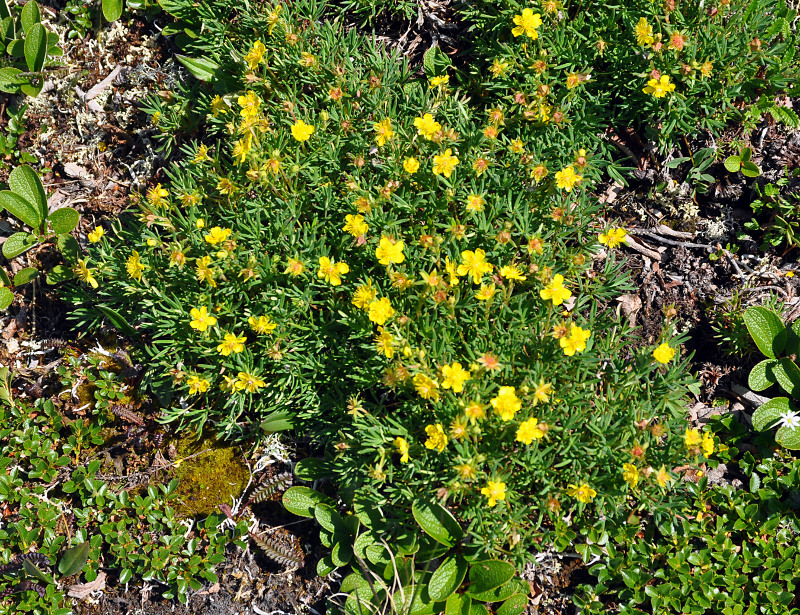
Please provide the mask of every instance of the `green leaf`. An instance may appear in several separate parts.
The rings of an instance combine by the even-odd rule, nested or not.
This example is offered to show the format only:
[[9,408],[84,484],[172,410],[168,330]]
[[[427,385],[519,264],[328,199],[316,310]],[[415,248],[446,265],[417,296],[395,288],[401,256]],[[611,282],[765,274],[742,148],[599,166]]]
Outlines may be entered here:
[[462,538],[463,531],[451,513],[439,504],[421,500],[414,500],[412,507],[412,513],[416,521],[424,531],[436,541],[449,547],[453,546],[456,541]]
[[787,328],[787,341],[785,350],[787,354],[800,356],[800,319],[794,321],[791,326]]
[[80,216],[76,210],[70,207],[63,207],[53,212],[48,219],[54,233],[58,235],[67,234],[76,228],[79,222]]
[[75,265],[81,257],[81,249],[76,239],[72,235],[66,234],[57,235],[56,242],[57,247],[68,263]]
[[489,611],[485,605],[481,603],[477,602],[472,602],[471,608],[470,615],[490,615]]
[[665,165],[665,167],[670,169],[675,168],[682,164],[691,160],[691,157],[677,157],[679,158],[674,158],[669,161]]
[[774,369],[778,362],[776,359],[766,359],[755,365],[751,371],[748,378],[748,385],[751,390],[756,391],[762,391],[777,383],[777,380],[774,374]]
[[791,428],[784,426],[776,431],[775,439],[777,443],[790,450],[800,450],[800,428]]
[[516,576],[508,582],[488,591],[480,593],[471,593],[473,598],[481,602],[501,602],[507,599],[511,596],[517,593],[529,593],[529,587],[527,583]]
[[59,562],[58,569],[61,574],[65,576],[71,576],[81,571],[85,565],[88,559],[90,551],[90,545],[89,540],[67,549]]
[[336,511],[334,507],[328,504],[320,503],[314,508],[314,515],[317,521],[322,527],[331,532],[336,532],[347,533],[343,517]]
[[445,615],[470,615],[470,612],[472,601],[469,596],[461,594],[453,594],[447,598],[445,609]]
[[[6,49],[7,53],[13,57],[18,58],[24,57],[24,39],[15,39],[7,45]],[[24,77],[23,84],[29,81],[27,77]]]
[[17,76],[22,72],[20,69],[12,67],[7,67],[3,68],[0,68],[0,91],[8,93],[17,93],[21,85],[27,81],[27,79],[23,77],[21,78]]
[[220,67],[217,63],[206,58],[192,58],[178,54],[174,54],[178,61],[186,67],[193,76],[202,81],[210,81],[216,78]]
[[780,318],[774,311],[758,306],[746,308],[744,315],[745,323],[750,334],[756,343],[760,351],[766,356],[773,359],[784,349],[787,338],[787,332]]
[[445,73],[447,68],[451,65],[451,59],[439,48],[437,44],[433,44],[425,53],[423,57],[423,64],[427,78],[429,79],[435,76],[439,76]]
[[366,558],[366,549],[371,546],[378,544],[378,540],[375,534],[371,532],[364,532],[355,539],[354,546],[354,553],[362,560]]
[[752,416],[752,426],[757,431],[762,431],[772,426],[776,421],[780,420],[780,414],[789,411],[793,411],[794,407],[791,402],[787,397],[776,397],[764,403],[755,410]]
[[528,596],[524,594],[515,594],[509,598],[495,611],[496,615],[520,615],[526,608],[528,601]]
[[53,285],[76,278],[74,271],[69,266],[63,265],[55,265],[47,274],[45,280],[48,285]]
[[108,22],[113,22],[120,18],[123,10],[123,0],[102,0],[102,11],[105,18]]
[[26,35],[29,33],[34,25],[40,23],[41,19],[41,14],[38,5],[34,0],[31,0],[25,4],[22,10],[21,17],[21,22]]
[[294,428],[294,413],[290,411],[274,411],[265,417],[261,423],[261,427],[264,432],[268,434],[275,433],[288,430]]
[[14,299],[14,295],[12,291],[5,287],[0,287],[0,310],[5,310],[10,306]]
[[800,369],[789,357],[785,357],[778,360],[777,365],[773,368],[773,372],[780,386],[794,399],[800,399]]
[[39,271],[34,267],[26,267],[17,272],[14,277],[14,286],[20,286],[30,282],[35,279],[39,275]]
[[332,465],[330,461],[317,458],[307,458],[299,461],[295,464],[294,471],[295,476],[305,481],[311,481],[321,479],[331,475],[332,471]]
[[480,594],[498,587],[506,583],[514,577],[516,570],[512,564],[498,560],[485,560],[471,564],[469,575],[470,584],[468,592],[472,595]]
[[445,559],[432,575],[428,584],[428,589],[430,597],[435,601],[444,601],[458,589],[466,576],[468,565],[465,559],[459,555],[454,555]]
[[136,336],[136,331],[121,314],[115,310],[106,306],[101,306],[99,305],[95,307],[100,310],[106,316],[113,326],[123,333],[130,336]]
[[4,269],[0,268],[0,287],[5,286],[11,286],[12,284],[11,280],[8,275],[5,271]]
[[331,554],[331,562],[338,567],[346,566],[352,558],[353,554],[352,544],[344,540],[340,540],[334,544]]
[[401,612],[405,612],[409,615],[431,615],[436,612],[438,613],[444,610],[444,602],[439,609],[429,595],[427,585],[405,586],[401,595],[405,596],[406,601]]
[[336,569],[330,556],[328,555],[318,560],[317,565],[317,575],[321,577],[326,576]]
[[6,18],[10,18],[11,16],[10,12],[8,8],[6,0],[0,0],[0,18],[4,19]]
[[761,170],[755,163],[748,161],[743,161],[741,167],[741,171],[744,176],[748,177],[753,178],[757,177],[761,175]]
[[734,173],[739,171],[741,166],[742,161],[740,157],[735,155],[732,155],[725,160],[724,163],[725,168],[730,172]]
[[24,232],[16,232],[3,243],[2,250],[4,257],[10,260],[18,256],[38,243],[34,235]]
[[39,79],[37,85],[34,85],[29,82],[23,83],[20,87],[21,92],[27,96],[34,98],[40,93],[43,87],[43,80]]
[[53,579],[36,566],[34,563],[29,560],[24,560],[23,567],[27,574],[36,579],[46,584],[53,584]]
[[35,72],[41,71],[44,66],[47,54],[48,47],[47,42],[47,32],[43,25],[39,23],[32,26],[30,31],[25,38],[24,51],[27,65],[30,71]]
[[8,190],[0,191],[0,206],[4,207],[8,212],[17,218],[30,228],[36,230],[40,228],[41,221],[39,215],[35,206],[24,198],[14,192]]
[[282,501],[285,508],[294,514],[305,517],[313,518],[315,515],[314,510],[317,505],[322,503],[332,505],[333,501],[325,495],[319,492],[304,486],[296,486],[288,489],[283,495]]
[[35,207],[38,213],[39,225],[47,218],[48,212],[48,208],[47,197],[42,183],[37,173],[29,165],[20,165],[11,171],[8,182],[10,190],[22,197]]

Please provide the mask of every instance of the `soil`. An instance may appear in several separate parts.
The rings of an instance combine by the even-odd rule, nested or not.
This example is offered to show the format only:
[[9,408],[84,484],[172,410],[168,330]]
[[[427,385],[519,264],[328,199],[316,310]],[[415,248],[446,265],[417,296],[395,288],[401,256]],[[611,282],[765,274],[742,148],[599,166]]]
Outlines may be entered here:
[[[689,414],[693,421],[707,421],[709,414],[745,410],[731,384],[744,385],[754,360],[726,354],[712,327],[716,316],[738,297],[737,309],[760,303],[773,292],[781,295],[789,321],[800,316],[800,278],[785,275],[797,269],[798,248],[776,248],[764,253],[755,239],[738,239],[751,215],[749,205],[755,197],[752,180],[728,172],[720,162],[706,170],[715,180],[704,194],[695,194],[687,180],[690,164],[668,169],[664,164],[671,158],[688,155],[686,151],[659,156],[634,135],[622,133],[619,148],[638,165],[637,182],[621,191],[610,184],[597,191],[604,201],[606,222],[628,228],[642,249],[617,248],[637,291],[619,298],[617,309],[639,328],[642,344],[652,345],[666,329],[691,335],[681,352],[689,354],[703,388]],[[157,151],[156,131],[141,108],[147,98],[169,90],[185,73],[173,61],[164,38],[153,25],[135,18],[127,23],[118,22],[66,45],[62,68],[51,73],[40,96],[29,102],[26,133],[20,137],[19,148],[37,156],[53,208],[69,205],[83,214],[76,237],[85,248],[86,234],[103,218],[114,218],[127,208],[131,191],[143,192],[166,161]],[[244,551],[230,547],[225,561],[218,567],[219,583],[194,593],[186,606],[160,598],[160,589],[152,584],[119,586],[111,573],[107,588],[74,605],[76,614],[157,614],[323,613],[326,599],[336,590],[338,578],[318,578],[315,565],[324,552],[314,523],[302,522],[288,527],[305,551],[305,566],[289,570],[267,559],[253,546]],[[30,398],[58,393],[58,349],[67,346],[79,354],[88,352],[98,343],[117,346],[119,339],[79,339],[66,320],[67,307],[43,284],[27,287],[0,321],[0,363],[16,370],[15,395]],[[570,598],[576,585],[591,580],[580,559],[546,552],[524,571],[523,577],[530,582],[533,598],[528,612],[561,615],[575,613]],[[757,183],[775,182],[800,166],[800,133],[766,122],[746,137],[734,126],[725,140],[745,138],[763,172]],[[416,60],[430,42],[437,39],[449,54],[456,51],[447,3],[428,2],[417,23],[385,20],[382,37]],[[115,436],[124,452],[123,471],[150,476],[158,458],[154,447],[132,450],[121,427]],[[277,507],[258,507],[255,516],[261,528],[280,527],[293,521]],[[61,258],[46,245],[27,254],[27,264],[51,266]],[[65,41],[66,30],[57,8],[43,7],[44,17]],[[0,131],[8,120],[3,112],[21,103],[5,94],[0,100]],[[0,237],[15,231],[15,222],[0,215]],[[686,144],[694,152],[714,144],[709,136]],[[799,190],[800,178],[792,178],[781,190],[786,195]],[[80,414],[78,402],[63,403],[64,413]],[[8,159],[0,170],[2,182],[16,162]],[[736,254],[719,252],[728,243],[739,245]],[[148,418],[148,406],[139,409]]]

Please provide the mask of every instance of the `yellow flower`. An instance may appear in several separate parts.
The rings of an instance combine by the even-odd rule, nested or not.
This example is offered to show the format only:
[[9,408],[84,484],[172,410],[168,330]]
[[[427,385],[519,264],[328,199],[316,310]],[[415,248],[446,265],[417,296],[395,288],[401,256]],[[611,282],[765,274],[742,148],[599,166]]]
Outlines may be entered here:
[[215,271],[209,267],[211,260],[211,256],[203,256],[205,257],[195,259],[196,267],[196,276],[199,282],[206,281],[213,289],[218,285],[214,279]]
[[140,281],[142,277],[145,267],[140,261],[140,256],[138,252],[134,250],[126,262],[126,270],[129,276],[133,279]]
[[471,212],[478,212],[483,211],[485,203],[486,202],[483,196],[475,194],[471,194],[467,196],[466,205],[466,209]]
[[226,113],[229,109],[228,105],[221,96],[215,95],[211,102],[211,106],[212,116],[216,118],[219,113]]
[[190,375],[187,380],[186,383],[189,388],[189,394],[203,393],[207,391],[210,385],[210,383],[207,379],[199,377],[195,375]]
[[271,36],[274,28],[277,23],[279,19],[280,12],[282,8],[282,4],[278,4],[274,10],[267,15],[268,33]]
[[475,424],[474,423],[479,420],[484,420],[486,417],[486,411],[483,405],[477,402],[472,402],[465,407],[465,414],[471,423]]
[[444,280],[441,276],[438,271],[434,270],[429,273],[422,271],[420,273],[420,277],[431,287],[435,287],[439,285]]
[[713,63],[709,61],[705,61],[700,67],[701,75],[705,78],[710,78],[712,74],[713,68]]
[[190,323],[191,328],[195,329],[201,332],[205,332],[210,326],[214,326],[217,322],[217,318],[214,316],[209,314],[206,307],[203,306],[199,308],[192,308],[190,311],[190,315],[192,319]]
[[263,57],[266,52],[266,48],[261,41],[255,41],[250,51],[246,54],[244,58],[247,63],[250,70],[254,70],[263,61]]
[[186,256],[179,245],[170,253],[169,262],[170,260],[170,267],[175,266],[182,268],[185,264],[186,260]]
[[669,363],[674,357],[676,353],[675,349],[669,346],[669,344],[665,342],[658,346],[653,352],[653,357],[656,361],[660,363],[665,364]]
[[647,21],[645,17],[641,17],[635,28],[635,32],[638,45],[642,46],[654,43],[653,28]]
[[291,133],[296,141],[303,142],[309,139],[314,130],[314,126],[306,124],[303,120],[297,120],[291,127]]
[[520,15],[516,15],[513,19],[515,26],[512,30],[512,35],[516,37],[524,34],[532,40],[536,40],[539,37],[537,29],[542,25],[541,14],[533,12],[531,8],[525,8]]
[[238,372],[237,379],[233,384],[233,390],[240,391],[244,390],[250,393],[255,393],[259,389],[265,387],[266,383],[255,375],[244,372]]
[[390,118],[386,118],[378,122],[373,124],[373,130],[377,133],[375,139],[378,146],[379,147],[385,146],[386,142],[392,140],[395,134],[392,128]]
[[504,75],[510,66],[510,64],[498,58],[495,58],[492,65],[489,70],[494,77],[499,77]]
[[703,436],[702,442],[700,444],[701,447],[705,456],[705,457],[709,457],[714,451],[714,438],[710,433],[706,432]]
[[248,318],[248,323],[253,331],[258,334],[270,334],[277,328],[277,324],[272,321],[270,317],[262,315],[263,316],[256,317],[252,316]]
[[430,141],[442,128],[440,123],[436,122],[431,113],[427,113],[420,117],[416,118],[413,123],[418,130],[418,134]]
[[683,437],[684,439],[684,443],[687,448],[692,448],[700,445],[702,441],[702,437],[698,429],[694,428],[687,428]]
[[326,282],[327,282],[334,286],[342,285],[342,275],[343,275],[349,272],[349,267],[346,263],[342,262],[337,263],[327,257],[319,257],[319,269],[317,274],[319,278],[324,278]]
[[99,285],[97,280],[94,277],[92,271],[88,268],[84,259],[78,259],[77,264],[73,269],[74,272],[79,279],[89,284],[93,289],[97,289]]
[[661,75],[660,80],[652,79],[648,80],[647,85],[642,91],[647,94],[651,94],[656,98],[661,98],[665,97],[667,93],[674,91],[676,87],[674,83],[670,83],[670,79],[669,75]]
[[540,290],[540,296],[544,301],[552,300],[554,306],[560,305],[565,301],[572,297],[572,293],[563,286],[564,279],[561,274],[556,274],[550,283]]
[[231,234],[233,230],[226,228],[224,229],[218,226],[214,226],[216,227],[211,228],[208,233],[204,236],[205,241],[210,244],[213,245],[226,241]]
[[666,487],[668,483],[672,483],[673,479],[669,474],[663,465],[659,469],[656,474],[656,479],[658,483],[661,487]]
[[165,200],[169,195],[168,191],[162,187],[159,182],[156,186],[148,190],[146,198],[149,203],[154,207],[161,206],[165,205],[166,201]]
[[93,231],[89,232],[87,236],[90,243],[96,243],[100,241],[101,237],[105,234],[103,227],[97,226]]
[[569,484],[567,490],[567,495],[576,499],[580,502],[586,504],[590,502],[598,493],[586,483],[584,483],[579,486],[573,484]]
[[607,246],[612,249],[617,247],[617,246],[626,242],[627,231],[622,228],[610,228],[600,235],[598,239],[599,243]]
[[400,463],[409,463],[409,444],[404,438],[400,437],[396,437],[393,442],[393,444],[400,455]]
[[[483,274],[487,274],[492,272],[493,266],[485,260],[486,252],[480,248],[474,251],[466,250],[461,253],[462,264],[458,265],[457,272],[459,276],[471,275],[475,285],[481,284]],[[454,285],[451,278],[451,286]]]
[[522,154],[524,151],[524,142],[520,139],[515,139],[509,144],[509,149],[512,153],[517,154]]
[[379,352],[388,358],[393,358],[394,354],[394,337],[380,325],[378,328],[378,333],[374,339]]
[[237,186],[233,182],[233,181],[226,177],[224,177],[219,179],[216,187],[219,192],[224,195],[231,195],[238,190]]
[[349,233],[355,237],[358,237],[364,235],[368,232],[368,227],[363,216],[359,214],[354,215],[348,214],[345,218],[345,224],[342,230]]
[[409,157],[404,160],[403,165],[404,170],[408,173],[412,175],[417,172],[420,166],[419,161],[413,157]]
[[208,145],[200,144],[192,160],[193,164],[197,165],[210,159],[208,153],[209,149]]
[[224,339],[217,347],[217,352],[224,356],[228,356],[233,353],[239,353],[243,352],[246,339],[244,336],[239,337],[231,333],[227,333],[224,335]]
[[514,387],[508,386],[501,386],[497,395],[490,402],[495,411],[503,421],[508,421],[513,419],[515,415],[521,408],[521,400],[516,396]]
[[622,474],[623,478],[632,488],[636,487],[640,479],[640,474],[638,468],[634,464],[628,463],[624,463],[622,467]]
[[433,158],[433,168],[432,170],[435,175],[443,174],[447,178],[451,177],[452,172],[459,163],[459,159],[455,156],[452,155],[452,150],[449,148],[445,150],[444,155],[435,155]]
[[464,369],[459,362],[456,362],[451,365],[444,365],[442,368],[442,373],[443,379],[441,385],[443,389],[451,389],[455,393],[459,393],[463,391],[463,387],[465,382],[470,379],[470,372]]
[[412,382],[418,395],[424,399],[431,399],[436,402],[439,398],[438,383],[434,380],[423,374],[418,374],[413,377]]
[[404,244],[402,240],[395,241],[383,235],[380,240],[379,245],[376,249],[375,254],[378,259],[380,264],[388,266],[393,263],[396,264],[402,263],[405,259],[405,255],[403,254]]
[[366,281],[368,282],[357,287],[353,295],[352,304],[360,309],[367,309],[370,303],[375,300],[377,294],[375,288],[372,287],[371,281]]
[[440,76],[435,76],[429,79],[429,88],[432,88],[441,86],[445,86],[449,84],[449,75],[442,75]]
[[488,481],[487,487],[483,487],[480,493],[488,498],[488,507],[494,507],[498,501],[503,501],[506,497],[506,487],[505,483],[501,482]]
[[508,265],[504,266],[500,269],[500,275],[504,278],[508,280],[524,281],[528,278],[523,274],[517,266]]
[[534,418],[531,418],[521,423],[517,431],[516,438],[517,441],[527,445],[530,445],[534,439],[538,440],[544,438],[544,431],[538,427],[538,419]]
[[283,273],[291,275],[295,277],[299,276],[303,274],[305,270],[305,266],[300,260],[292,258],[287,258],[287,266]]
[[571,328],[568,336],[563,337],[559,339],[560,346],[566,356],[572,356],[577,352],[582,352],[586,347],[586,342],[591,335],[590,330],[584,330],[575,324],[571,324]]
[[456,264],[447,257],[446,256],[445,263],[445,267],[446,271],[449,275],[449,286],[451,287],[456,286],[459,282]]
[[425,431],[428,437],[425,443],[426,448],[431,449],[437,449],[439,453],[444,450],[448,442],[448,438],[443,429],[442,424],[438,423],[434,425],[430,424],[426,426]]
[[582,181],[583,177],[575,173],[575,169],[571,164],[555,174],[556,182],[557,187],[568,192],[572,191],[575,185],[580,183]]
[[368,314],[369,320],[379,325],[383,325],[390,318],[394,315],[395,311],[392,307],[388,298],[384,297],[380,299],[371,301],[368,306]]
[[541,379],[539,383],[535,388],[534,393],[533,406],[535,407],[538,402],[547,403],[552,392],[552,384],[546,383]]
[[479,290],[475,294],[476,299],[480,301],[488,301],[497,293],[497,289],[494,283],[488,284],[482,284]]

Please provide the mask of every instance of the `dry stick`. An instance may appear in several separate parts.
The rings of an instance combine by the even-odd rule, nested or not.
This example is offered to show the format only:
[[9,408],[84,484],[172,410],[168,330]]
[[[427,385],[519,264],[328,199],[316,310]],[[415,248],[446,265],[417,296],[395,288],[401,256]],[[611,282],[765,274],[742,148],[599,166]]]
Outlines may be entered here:
[[642,254],[656,261],[661,261],[661,254],[658,252],[650,249],[637,242],[633,236],[629,235],[625,238],[625,245]]
[[761,290],[765,290],[769,289],[778,291],[784,294],[788,299],[790,296],[788,292],[785,289],[775,285],[763,285],[758,287],[746,288],[742,289],[742,292],[753,292]]
[[714,247],[709,245],[690,242],[679,241],[667,239],[656,233],[642,229],[631,229],[628,233],[639,235],[643,235],[667,244],[672,245],[690,248],[701,248],[713,251]]

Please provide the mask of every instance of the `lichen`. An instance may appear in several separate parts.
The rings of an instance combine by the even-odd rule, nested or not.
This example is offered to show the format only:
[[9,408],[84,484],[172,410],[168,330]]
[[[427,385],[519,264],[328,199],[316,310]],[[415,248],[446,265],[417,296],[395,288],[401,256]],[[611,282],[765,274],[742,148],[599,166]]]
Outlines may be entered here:
[[176,511],[179,515],[189,517],[205,516],[219,511],[218,506],[223,503],[230,504],[234,498],[240,497],[250,478],[249,470],[243,461],[240,447],[227,445],[210,438],[197,439],[193,437],[187,437],[173,442],[176,448],[178,463],[174,476],[180,480],[177,490]]

